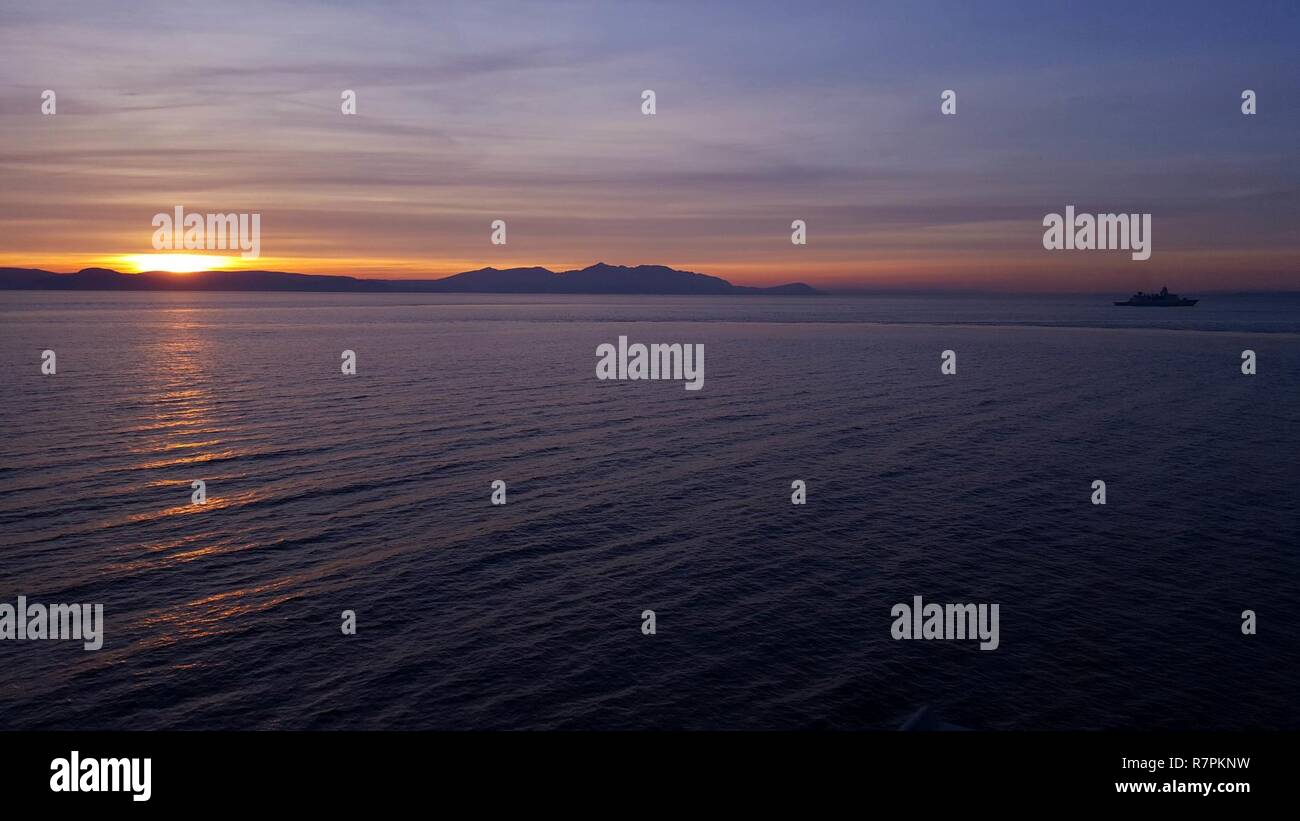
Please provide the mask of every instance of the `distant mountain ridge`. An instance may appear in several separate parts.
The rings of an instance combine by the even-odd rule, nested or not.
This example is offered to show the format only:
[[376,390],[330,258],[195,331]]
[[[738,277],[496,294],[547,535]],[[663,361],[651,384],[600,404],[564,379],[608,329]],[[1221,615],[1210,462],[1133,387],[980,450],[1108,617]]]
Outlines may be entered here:
[[436,279],[382,280],[333,275],[315,275],[273,271],[221,270],[182,274],[161,271],[127,274],[104,268],[88,268],[69,275],[31,268],[0,268],[0,290],[30,289],[41,290],[149,290],[178,291],[413,292],[444,293],[725,295],[730,294],[809,295],[821,293],[807,284],[796,283],[764,288],[734,285],[723,278],[656,265],[620,266],[600,262],[582,269],[557,272],[541,267],[499,269],[488,267]]

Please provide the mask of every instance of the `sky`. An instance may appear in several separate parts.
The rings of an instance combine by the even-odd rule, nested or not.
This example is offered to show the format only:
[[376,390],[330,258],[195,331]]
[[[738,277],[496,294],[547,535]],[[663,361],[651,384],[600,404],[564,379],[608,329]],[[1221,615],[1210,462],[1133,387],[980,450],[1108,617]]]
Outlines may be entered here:
[[[135,271],[152,248],[155,213],[260,213],[260,259],[228,261],[236,267],[391,278],[440,276],[482,267],[664,264],[758,286],[798,281],[833,290],[942,289],[1043,292],[1247,290],[1300,289],[1300,2],[960,2],[488,2],[70,2],[4,3],[0,18],[0,265],[71,271],[95,265]],[[1143,262],[1122,251],[1047,251],[1042,218],[1069,205],[1084,213],[1151,213],[1153,254]],[[1258,114],[1241,114],[1242,90],[1256,91]],[[342,90],[356,91],[357,115],[341,113]],[[507,244],[492,245],[490,225],[506,220]],[[957,114],[942,115],[940,94],[956,91]],[[807,223],[807,245],[789,241],[796,218]],[[41,114],[43,90],[56,91],[56,115]],[[656,114],[641,113],[645,89],[656,92]]]

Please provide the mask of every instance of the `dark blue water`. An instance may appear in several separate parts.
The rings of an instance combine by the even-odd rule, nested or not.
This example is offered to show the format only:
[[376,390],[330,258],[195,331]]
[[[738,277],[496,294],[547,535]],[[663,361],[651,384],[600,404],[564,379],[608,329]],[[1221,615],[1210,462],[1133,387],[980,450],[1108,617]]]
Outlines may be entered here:
[[[950,721],[978,728],[1298,728],[1300,517],[1300,302],[1224,296],[1181,311],[1114,308],[1098,298],[560,298],[467,296],[67,294],[0,293],[0,601],[103,602],[108,631],[102,651],[85,652],[77,642],[0,642],[0,728],[893,728],[924,703]],[[595,347],[622,334],[638,341],[705,344],[706,388],[694,394],[675,382],[598,382]],[[1000,648],[982,653],[974,642],[892,641],[890,608],[918,594],[933,602],[999,602]],[[491,480],[508,482],[508,505],[489,504]],[[958,375],[940,375],[941,350],[958,352]],[[209,504],[190,505],[191,480],[207,481]],[[790,504],[792,479],[808,481],[808,505]],[[339,373],[341,350],[358,352],[358,375]],[[57,376],[39,374],[44,348],[58,352]],[[341,635],[340,611],[357,611],[358,635]],[[1257,611],[1259,635],[1241,635],[1242,610]],[[1089,503],[1094,478],[1108,482],[1108,504]],[[1244,348],[1258,353],[1258,375],[1240,374]],[[642,610],[656,610],[658,634],[641,635]]]

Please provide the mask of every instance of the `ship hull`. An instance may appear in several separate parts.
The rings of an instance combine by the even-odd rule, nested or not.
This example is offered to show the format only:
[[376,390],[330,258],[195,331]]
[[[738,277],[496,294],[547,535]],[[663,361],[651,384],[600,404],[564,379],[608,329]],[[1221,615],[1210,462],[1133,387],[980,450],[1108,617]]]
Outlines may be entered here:
[[1116,306],[1143,307],[1190,307],[1196,305],[1199,299],[1181,299],[1175,302],[1135,302],[1131,300],[1127,301],[1117,301],[1113,303]]

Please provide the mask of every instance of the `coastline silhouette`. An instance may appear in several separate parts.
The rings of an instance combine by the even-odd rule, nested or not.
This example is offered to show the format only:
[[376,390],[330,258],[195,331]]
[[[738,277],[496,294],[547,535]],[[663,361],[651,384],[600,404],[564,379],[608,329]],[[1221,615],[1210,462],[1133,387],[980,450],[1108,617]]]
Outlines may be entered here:
[[260,291],[327,292],[414,292],[528,294],[582,294],[735,295],[758,294],[781,295],[811,295],[822,293],[803,282],[770,287],[739,286],[719,277],[657,265],[619,266],[600,262],[582,269],[555,272],[543,267],[496,268],[487,267],[435,279],[369,279],[337,275],[318,275],[262,270],[213,270],[181,274],[161,270],[131,274],[104,268],[89,268],[66,274],[31,268],[0,268],[0,290]]

